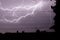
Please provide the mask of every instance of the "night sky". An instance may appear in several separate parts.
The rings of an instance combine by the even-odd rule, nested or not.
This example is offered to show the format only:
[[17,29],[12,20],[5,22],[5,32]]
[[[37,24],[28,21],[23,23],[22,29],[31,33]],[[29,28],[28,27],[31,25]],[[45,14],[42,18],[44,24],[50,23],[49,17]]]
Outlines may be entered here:
[[[13,14],[8,14],[8,11],[4,11],[0,9],[0,28],[0,32],[4,32],[2,33],[7,32],[16,32],[18,30],[20,32],[24,31],[27,32],[35,32],[38,28],[40,31],[44,31],[44,30],[48,32],[49,32],[53,31],[51,32],[55,31],[50,29],[49,28],[54,25],[54,19],[53,19],[55,16],[55,14],[51,8],[52,5],[56,5],[52,3],[54,3],[54,0],[53,1],[47,0],[42,0],[43,1],[44,5],[42,4],[40,4],[44,6],[40,8],[39,7],[41,6],[37,7],[37,8],[34,13],[33,15],[29,15],[25,17],[18,21],[18,23],[11,23],[4,21],[4,18],[6,18],[10,15],[11,15]],[[29,5],[30,6],[31,5],[32,6],[36,4],[40,1],[42,1],[40,0],[36,0],[34,1],[36,2],[31,2],[35,0],[24,0],[26,1],[17,0],[19,1],[15,0],[0,0],[0,8],[2,7],[5,8],[13,8],[17,6],[20,6],[25,5],[23,6]],[[3,15],[8,15],[6,17]],[[20,14],[18,14],[18,15],[22,15]],[[21,10],[21,9],[20,8],[20,10]],[[17,10],[17,12],[18,12],[18,11]],[[3,16],[4,16],[4,17],[3,18]],[[9,17],[9,19],[10,19],[10,18]],[[2,20],[1,21],[1,19],[2,19]],[[16,15],[17,15],[17,14],[16,14]]]

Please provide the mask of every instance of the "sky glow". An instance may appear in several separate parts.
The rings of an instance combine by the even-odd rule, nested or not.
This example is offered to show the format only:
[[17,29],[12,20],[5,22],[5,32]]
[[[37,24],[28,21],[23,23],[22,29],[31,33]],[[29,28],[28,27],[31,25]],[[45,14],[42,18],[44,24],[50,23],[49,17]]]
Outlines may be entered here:
[[[24,6],[23,7],[19,5],[19,6],[14,7],[12,9],[7,8],[6,9],[2,7],[0,9],[4,11],[8,11],[9,14],[11,14],[11,17],[14,18],[12,20],[9,20],[10,19],[4,18],[4,21],[9,22],[9,23],[18,23],[18,21],[20,21],[23,18],[27,17],[28,15],[34,15],[34,13],[38,6],[41,8],[43,6],[43,2],[42,1],[39,2],[33,6]],[[17,14],[16,11],[21,10],[21,9],[24,9],[22,10],[23,13],[22,14],[24,14],[25,13],[25,15],[18,16]],[[25,10],[25,12],[23,12],[23,10]],[[20,13],[19,14],[20,15]],[[5,17],[5,15],[4,16]],[[25,12],[26,12],[26,13]],[[8,15],[9,16],[9,15]],[[3,20],[3,19],[2,20]]]

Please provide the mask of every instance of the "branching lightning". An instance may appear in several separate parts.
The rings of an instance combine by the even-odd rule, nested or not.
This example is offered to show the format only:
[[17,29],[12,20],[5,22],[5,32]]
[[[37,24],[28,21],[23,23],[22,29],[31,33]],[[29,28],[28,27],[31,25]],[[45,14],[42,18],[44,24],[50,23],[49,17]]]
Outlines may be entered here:
[[29,15],[33,15],[38,6],[40,5],[40,9],[43,5],[43,2],[41,1],[36,4],[37,5],[26,7],[28,6],[22,6],[24,7],[21,6],[15,7],[11,9],[7,8],[6,9],[2,7],[0,9],[4,11],[8,11],[12,13],[12,17],[16,17],[15,16],[16,13],[15,13],[18,9],[23,8],[21,9],[25,9],[29,11],[29,10],[33,10],[29,13],[28,13],[24,16],[22,16],[12,20],[9,20],[5,18],[3,19],[7,22],[14,23],[18,23],[19,20],[28,16]]

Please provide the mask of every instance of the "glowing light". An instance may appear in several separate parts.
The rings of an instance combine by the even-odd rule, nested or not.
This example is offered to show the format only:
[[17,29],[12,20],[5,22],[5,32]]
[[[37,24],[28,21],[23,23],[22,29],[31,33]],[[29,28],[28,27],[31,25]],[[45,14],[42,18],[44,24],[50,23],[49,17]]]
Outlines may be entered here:
[[[43,2],[41,1],[36,4],[37,5],[31,6],[25,6],[21,7],[23,6],[18,6],[11,9],[7,8],[6,9],[2,7],[0,9],[4,11],[9,11],[9,13],[13,14],[11,16],[12,18],[17,17],[15,19],[11,20],[9,20],[5,18],[3,19],[7,22],[14,23],[19,23],[17,22],[23,18],[27,17],[29,15],[34,15],[34,13],[38,6],[40,6],[40,9],[43,5]],[[23,16],[18,16],[16,12],[17,11],[22,9],[27,10],[27,13]],[[24,13],[25,13],[25,12],[24,11]]]

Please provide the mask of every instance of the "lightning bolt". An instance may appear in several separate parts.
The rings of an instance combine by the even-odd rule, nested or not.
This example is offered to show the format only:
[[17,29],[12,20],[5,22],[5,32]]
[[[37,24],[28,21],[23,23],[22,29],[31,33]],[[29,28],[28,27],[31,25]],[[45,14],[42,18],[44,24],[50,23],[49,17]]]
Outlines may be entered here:
[[36,4],[37,5],[31,6],[21,6],[15,7],[11,9],[7,8],[5,9],[1,7],[0,9],[4,11],[8,11],[14,13],[11,15],[15,17],[16,13],[15,12],[20,8],[25,9],[29,11],[29,10],[33,10],[29,13],[28,13],[24,16],[22,16],[16,19],[13,19],[12,21],[5,18],[3,19],[6,21],[11,23],[15,22],[13,23],[18,23],[20,19],[27,17],[29,15],[33,15],[38,6],[40,5],[40,9],[43,5],[43,2],[41,1]]

